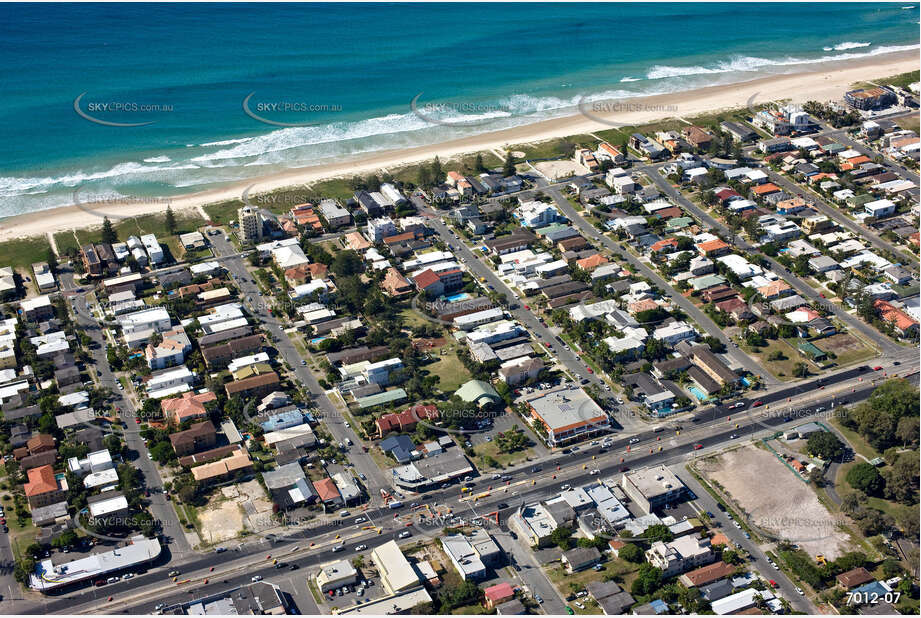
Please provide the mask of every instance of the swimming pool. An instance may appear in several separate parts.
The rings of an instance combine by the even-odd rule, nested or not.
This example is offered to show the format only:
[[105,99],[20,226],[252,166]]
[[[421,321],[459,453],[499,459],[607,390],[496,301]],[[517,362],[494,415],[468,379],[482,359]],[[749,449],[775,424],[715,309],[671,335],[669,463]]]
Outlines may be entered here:
[[471,297],[469,293],[463,292],[459,293],[449,296],[443,296],[442,299],[447,302],[455,302],[468,299]]
[[747,387],[751,385],[750,381],[746,378],[748,377],[742,377],[740,381],[741,381],[743,385]]
[[323,340],[327,338],[324,335],[323,337],[319,337],[312,339],[311,339],[309,343],[313,345],[316,345],[323,341]]
[[700,401],[704,401],[704,400],[708,399],[708,396],[696,386],[688,386],[687,389],[690,392]]

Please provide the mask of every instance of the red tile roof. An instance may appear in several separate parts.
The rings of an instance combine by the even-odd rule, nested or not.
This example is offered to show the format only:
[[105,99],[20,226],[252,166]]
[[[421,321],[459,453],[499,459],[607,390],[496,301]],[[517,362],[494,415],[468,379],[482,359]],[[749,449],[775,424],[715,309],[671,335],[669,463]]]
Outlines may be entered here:
[[515,593],[511,584],[507,582],[502,582],[484,589],[484,595],[486,599],[492,602],[499,601],[513,597]]
[[51,465],[46,465],[28,470],[28,481],[24,486],[25,496],[30,497],[58,490],[58,484],[55,478],[53,469]]
[[682,578],[686,583],[692,586],[699,586],[707,584],[731,575],[735,571],[735,567],[722,561],[720,561],[685,573]]
[[313,483],[315,489],[321,501],[325,502],[329,501],[333,501],[340,498],[340,494],[333,480],[327,477]]
[[439,282],[440,280],[439,276],[430,269],[426,269],[426,270],[414,276],[414,280],[418,289],[424,289]]
[[752,192],[756,195],[762,196],[781,191],[779,187],[772,183],[768,183],[753,187]]

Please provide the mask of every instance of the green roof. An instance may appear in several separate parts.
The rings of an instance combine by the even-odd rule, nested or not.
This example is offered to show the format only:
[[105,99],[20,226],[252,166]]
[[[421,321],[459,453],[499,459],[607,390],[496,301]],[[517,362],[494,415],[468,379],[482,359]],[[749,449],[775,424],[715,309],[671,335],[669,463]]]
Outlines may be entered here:
[[678,217],[669,220],[666,225],[666,228],[670,230],[681,229],[689,226],[693,224],[694,220],[690,217]]
[[479,380],[471,380],[464,384],[454,393],[465,402],[475,402],[479,405],[482,405],[481,401],[484,397],[492,402],[499,402],[501,398],[493,387],[489,383]]
[[720,275],[712,274],[706,275],[688,280],[688,284],[696,291],[706,290],[707,289],[725,283],[726,279]]
[[557,222],[534,230],[538,236],[543,236],[556,231],[565,229],[569,227],[568,225]]
[[357,405],[362,409],[393,402],[401,400],[408,396],[403,388],[398,388],[393,390],[387,391],[364,397],[356,398]]
[[804,342],[797,345],[800,351],[811,358],[822,358],[827,356],[827,354],[819,348],[810,342]]

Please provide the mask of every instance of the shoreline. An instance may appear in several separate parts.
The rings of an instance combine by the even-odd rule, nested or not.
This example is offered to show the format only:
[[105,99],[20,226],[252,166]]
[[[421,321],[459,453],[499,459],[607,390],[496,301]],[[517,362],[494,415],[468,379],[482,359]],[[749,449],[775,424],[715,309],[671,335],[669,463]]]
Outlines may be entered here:
[[176,213],[218,202],[239,199],[245,190],[251,195],[323,180],[397,168],[438,157],[443,161],[470,153],[486,151],[504,151],[508,145],[534,143],[570,135],[590,133],[614,128],[618,125],[637,125],[674,117],[687,118],[746,106],[750,99],[757,104],[780,99],[801,103],[811,99],[822,101],[840,100],[850,84],[919,70],[918,51],[904,51],[858,60],[839,61],[810,65],[808,71],[765,76],[742,82],[674,93],[626,99],[635,110],[624,112],[592,112],[591,118],[581,113],[430,145],[398,150],[386,150],[315,166],[294,168],[266,176],[231,183],[223,187],[167,198],[129,199],[65,206],[16,215],[0,220],[0,242],[100,226],[104,215],[113,220],[163,212],[169,204]]

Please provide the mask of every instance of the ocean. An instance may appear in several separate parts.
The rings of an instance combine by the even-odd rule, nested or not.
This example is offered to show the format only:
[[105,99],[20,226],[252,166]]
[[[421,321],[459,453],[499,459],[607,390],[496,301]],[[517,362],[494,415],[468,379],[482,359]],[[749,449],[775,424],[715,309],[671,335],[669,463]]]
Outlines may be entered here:
[[579,102],[666,93],[802,70],[804,64],[866,56],[919,47],[918,5],[871,3],[481,4],[13,4],[1,4],[0,70],[7,78],[0,118],[5,143],[0,160],[0,217],[75,203],[83,196],[170,196],[212,188],[226,183],[379,150],[423,145],[575,113]]

